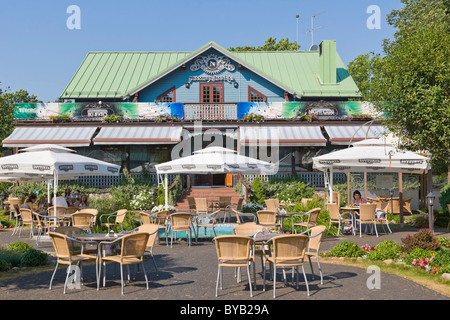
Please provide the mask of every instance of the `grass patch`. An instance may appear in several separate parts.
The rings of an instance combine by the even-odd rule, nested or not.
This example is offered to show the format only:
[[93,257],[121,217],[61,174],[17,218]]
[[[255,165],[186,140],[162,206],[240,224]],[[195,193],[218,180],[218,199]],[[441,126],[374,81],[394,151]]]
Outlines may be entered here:
[[450,281],[442,277],[442,275],[434,275],[416,267],[393,263],[392,264],[388,264],[378,261],[350,258],[335,258],[321,257],[319,262],[323,263],[345,265],[367,269],[370,266],[378,266],[382,272],[389,273],[407,279],[411,280],[430,289],[450,297]]

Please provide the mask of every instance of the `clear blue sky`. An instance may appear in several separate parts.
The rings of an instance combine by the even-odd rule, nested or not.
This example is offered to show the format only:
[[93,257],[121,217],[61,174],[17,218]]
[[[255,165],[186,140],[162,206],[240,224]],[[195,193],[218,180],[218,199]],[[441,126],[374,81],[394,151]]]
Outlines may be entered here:
[[[372,51],[381,52],[382,39],[391,38],[395,30],[386,23],[386,16],[391,10],[402,8],[401,0],[314,0],[159,0],[129,0],[125,1],[87,0],[46,0],[32,1],[16,0],[12,1],[0,0],[0,80],[2,89],[8,86],[13,90],[24,89],[37,96],[40,100],[53,102],[58,98],[89,51],[194,51],[212,40],[225,48],[248,45],[253,46],[263,45],[267,37],[286,38],[294,42],[297,37],[297,23],[296,14],[300,14],[299,25],[299,42],[303,50],[310,49],[311,35],[305,32],[311,28],[311,16],[320,13],[315,20],[315,27],[322,27],[314,32],[315,44],[323,40],[336,40],[338,53],[346,64],[358,55]],[[71,15],[66,12],[69,5],[78,5],[81,11],[81,30],[68,30],[66,22]],[[365,24],[370,15],[366,11],[370,5],[377,5],[381,10],[381,29],[369,30]]]

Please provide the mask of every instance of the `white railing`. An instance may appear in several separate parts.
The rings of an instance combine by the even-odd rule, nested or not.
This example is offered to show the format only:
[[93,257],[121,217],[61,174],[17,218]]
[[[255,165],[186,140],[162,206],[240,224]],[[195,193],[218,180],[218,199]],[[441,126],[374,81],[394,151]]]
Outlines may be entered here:
[[214,103],[212,104],[184,104],[184,119],[187,120],[237,120],[238,116],[237,108],[237,104],[228,104]]
[[[91,176],[79,177],[78,180],[71,180],[66,182],[71,183],[79,183],[85,185],[86,187],[101,188],[99,189],[108,188],[120,184],[124,179],[124,175],[122,174],[118,176]],[[151,184],[157,185],[158,183],[157,174],[149,174],[148,179]],[[173,184],[177,175],[168,175],[169,185]],[[142,174],[138,173],[139,174],[131,174],[132,179],[138,179],[142,177]]]
[[[321,172],[297,172],[296,176],[304,181],[308,185],[318,187],[324,187],[325,185],[324,174]],[[292,173],[278,173],[274,175],[261,175],[247,174],[243,175],[248,183],[252,183],[255,179],[257,177],[262,181],[266,182],[275,178],[282,179],[288,179],[292,177]],[[345,173],[334,173],[334,183],[346,182],[346,177]]]

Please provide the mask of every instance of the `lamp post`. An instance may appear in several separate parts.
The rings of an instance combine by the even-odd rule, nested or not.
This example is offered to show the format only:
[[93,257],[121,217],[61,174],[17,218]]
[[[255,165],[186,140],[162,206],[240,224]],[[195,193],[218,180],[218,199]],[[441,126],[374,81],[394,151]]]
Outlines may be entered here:
[[391,213],[393,216],[393,201],[394,189],[392,188],[389,189],[390,199],[390,205]]
[[434,219],[433,208],[435,199],[435,195],[431,192],[427,195],[427,201],[429,212],[429,228],[432,234],[434,234]]

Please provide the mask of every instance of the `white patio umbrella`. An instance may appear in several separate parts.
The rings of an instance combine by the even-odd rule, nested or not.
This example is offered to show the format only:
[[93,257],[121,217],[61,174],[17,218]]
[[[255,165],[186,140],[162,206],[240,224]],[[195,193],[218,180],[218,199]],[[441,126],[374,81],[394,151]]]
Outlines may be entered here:
[[[396,149],[392,144],[386,143],[380,139],[369,139],[354,143],[349,148],[332,152],[313,158],[313,168],[324,172],[326,181],[329,181],[330,196],[332,197],[333,175],[334,172],[381,172],[414,173],[419,174],[426,173],[430,169],[429,158],[420,155],[414,152]],[[326,176],[329,171],[329,178]]]
[[181,158],[154,166],[158,175],[164,174],[165,201],[166,207],[168,204],[168,174],[198,174],[251,173],[257,173],[272,174],[276,173],[277,166],[268,162],[240,155],[233,150],[220,147],[209,147],[199,151],[195,151],[193,155]]
[[[49,183],[48,187],[50,191],[50,181],[54,180],[54,193],[56,197],[58,180],[73,179],[80,176],[101,176],[105,175],[112,176],[119,176],[120,166],[76,154],[74,150],[56,145],[39,145],[23,149],[17,154],[0,158],[0,179],[13,182],[38,181],[46,181]],[[50,202],[50,192],[48,193],[48,202]]]

